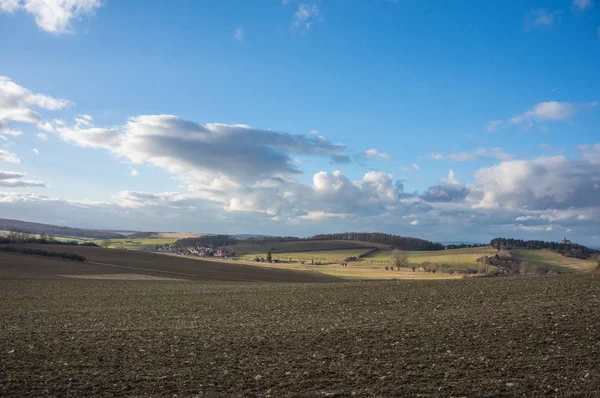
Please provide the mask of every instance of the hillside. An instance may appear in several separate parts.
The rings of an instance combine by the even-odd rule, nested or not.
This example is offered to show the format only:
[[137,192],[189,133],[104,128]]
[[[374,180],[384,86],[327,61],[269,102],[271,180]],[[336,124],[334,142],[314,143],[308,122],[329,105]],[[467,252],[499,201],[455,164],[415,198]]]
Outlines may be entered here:
[[296,240],[298,241],[274,242],[263,242],[251,243],[241,242],[234,245],[227,246],[228,249],[235,251],[236,255],[260,254],[265,255],[269,250],[273,253],[295,253],[304,252],[338,250],[361,249],[370,248],[389,249],[389,246],[370,242],[335,240]]
[[[50,275],[75,274],[97,273],[102,274],[129,273],[207,282],[292,282],[296,283],[325,282],[336,282],[337,278],[315,272],[278,269],[252,266],[224,261],[212,261],[201,259],[189,259],[178,256],[172,256],[129,250],[107,249],[95,247],[69,246],[68,251],[86,257],[86,262],[82,264],[71,261],[49,261],[45,257],[23,255],[0,252],[0,263],[4,270],[12,264],[17,273],[30,273],[32,278],[42,274],[46,277]],[[21,246],[59,252],[65,250],[65,246],[57,245],[46,245],[26,244]],[[87,270],[90,266],[94,270]]]
[[0,218],[0,230],[23,232],[34,234],[43,234],[57,236],[79,238],[101,239],[124,238],[126,235],[110,231],[91,229],[76,228],[46,224],[9,219]]
[[551,270],[566,272],[581,271],[591,271],[595,269],[597,265],[596,261],[580,259],[572,257],[566,257],[560,254],[547,249],[533,250],[518,249],[511,252],[520,259],[529,263],[535,267],[547,267]]

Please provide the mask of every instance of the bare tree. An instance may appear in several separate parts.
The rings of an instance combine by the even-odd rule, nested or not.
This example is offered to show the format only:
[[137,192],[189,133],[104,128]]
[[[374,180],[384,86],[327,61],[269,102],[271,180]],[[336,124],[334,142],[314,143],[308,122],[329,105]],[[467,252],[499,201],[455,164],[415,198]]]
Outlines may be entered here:
[[409,265],[408,258],[407,254],[404,252],[396,249],[392,252],[391,257],[391,259],[393,264],[398,270],[399,272],[401,267],[406,267]]

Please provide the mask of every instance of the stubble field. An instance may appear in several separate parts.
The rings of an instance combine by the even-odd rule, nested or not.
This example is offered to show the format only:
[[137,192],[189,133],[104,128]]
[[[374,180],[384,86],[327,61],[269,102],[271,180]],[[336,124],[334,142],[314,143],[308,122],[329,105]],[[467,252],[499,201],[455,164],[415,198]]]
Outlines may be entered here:
[[[0,315],[0,396],[340,396],[597,396],[600,390],[600,276],[589,274],[546,277],[482,279],[442,281],[411,281],[314,284],[248,283],[207,283],[199,280],[177,281],[149,280],[90,280],[56,277],[58,264],[46,264],[41,268],[22,266],[21,274],[5,270],[5,257],[0,261]],[[71,262],[78,272],[97,274],[108,267]],[[46,273],[48,278],[27,277]]]

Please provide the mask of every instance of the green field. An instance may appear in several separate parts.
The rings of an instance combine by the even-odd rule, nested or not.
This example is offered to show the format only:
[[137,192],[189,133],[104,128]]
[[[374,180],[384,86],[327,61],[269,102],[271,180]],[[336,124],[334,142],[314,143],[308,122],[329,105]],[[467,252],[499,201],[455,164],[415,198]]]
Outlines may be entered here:
[[568,271],[590,271],[596,268],[597,262],[590,260],[584,260],[570,257],[566,257],[545,249],[540,250],[512,250],[513,254],[519,258],[537,267],[542,266],[548,266],[552,270],[561,272]]
[[[481,247],[477,248],[459,249],[437,251],[408,251],[409,260],[411,264],[421,265],[425,262],[436,263],[441,271],[458,271],[477,270],[480,266],[476,260],[482,256],[495,254],[496,250],[490,247]],[[319,250],[296,252],[281,252],[272,251],[272,260],[279,260],[285,263],[290,263],[290,257],[293,263],[304,261],[309,265],[312,261],[324,264],[339,264],[349,257],[356,257],[368,253],[371,249],[368,242],[360,242],[364,248],[357,248],[341,250]],[[375,274],[380,274],[383,267],[392,265],[391,256],[393,250],[384,248],[367,255],[357,261],[348,263],[353,267],[362,267],[365,272],[359,272],[364,278],[367,270],[374,270]],[[244,254],[237,258],[250,261],[257,257],[266,257],[266,250],[256,253]],[[290,246],[298,247],[289,243],[300,243],[298,242],[289,242],[286,246],[280,245],[276,248],[282,250]],[[308,242],[302,242],[307,250],[314,246],[305,245]],[[332,245],[339,244],[339,242],[326,242]],[[252,251],[257,250],[256,245],[252,245]],[[358,242],[351,242],[341,241],[345,243],[355,244]],[[322,244],[317,247],[329,247]],[[237,251],[238,245],[232,247]],[[313,244],[321,241],[312,241]],[[389,278],[385,275],[384,279]]]
[[[496,250],[490,247],[480,247],[476,248],[457,249],[436,251],[407,251],[410,263],[420,265],[426,262],[434,263],[442,268],[446,268],[456,270],[479,269],[479,264],[476,260],[482,256],[495,254]],[[392,250],[379,250],[361,259],[361,263],[377,265],[391,265],[391,256]]]
[[[111,245],[110,243],[109,248],[134,249],[153,248],[157,245],[171,244],[178,240],[174,238],[145,238],[139,239],[131,238],[123,238],[121,239],[110,239]],[[104,240],[100,239],[97,239],[92,241],[100,246],[103,244]]]

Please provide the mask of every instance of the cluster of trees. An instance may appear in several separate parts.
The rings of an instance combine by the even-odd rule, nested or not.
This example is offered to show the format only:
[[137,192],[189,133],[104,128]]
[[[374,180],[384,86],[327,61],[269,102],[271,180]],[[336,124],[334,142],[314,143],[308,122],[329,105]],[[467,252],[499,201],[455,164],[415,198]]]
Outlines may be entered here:
[[527,240],[507,238],[496,238],[491,240],[490,245],[491,246],[499,251],[503,250],[522,249],[547,249],[567,257],[573,257],[583,259],[589,259],[597,256],[599,252],[580,245],[571,243],[549,242],[538,240]]
[[453,249],[462,249],[469,248],[486,247],[489,245],[487,244],[451,244],[446,246],[446,249],[450,250]]
[[391,234],[377,233],[346,232],[348,233],[326,234],[321,234],[311,237],[312,240],[338,240],[361,241],[387,245],[403,250],[420,251],[425,251],[444,250],[445,246],[441,244],[417,238],[400,236]]
[[289,236],[260,236],[258,237],[250,237],[242,240],[245,243],[259,244],[268,243],[272,243],[285,242],[305,240],[307,239],[297,237]]
[[202,246],[211,245],[219,247],[233,245],[238,243],[238,239],[232,236],[228,235],[205,235],[205,236],[190,238],[186,238],[178,240],[174,245],[182,247],[187,246]]
[[71,260],[82,262],[87,259],[83,256],[79,255],[75,253],[65,252],[56,252],[26,247],[0,246],[0,251],[9,252],[19,253],[23,254],[44,256],[49,257],[59,258]]

